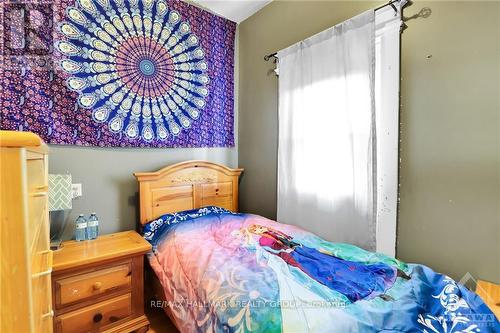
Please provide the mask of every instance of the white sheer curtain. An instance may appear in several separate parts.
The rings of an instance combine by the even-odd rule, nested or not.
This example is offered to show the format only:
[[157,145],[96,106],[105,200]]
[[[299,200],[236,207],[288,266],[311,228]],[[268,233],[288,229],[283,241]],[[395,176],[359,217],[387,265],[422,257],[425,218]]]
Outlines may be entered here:
[[375,14],[371,10],[279,52],[279,138],[278,161],[278,221],[302,226],[329,240],[354,244],[370,250],[376,250],[376,167],[375,102],[374,98],[375,84]]

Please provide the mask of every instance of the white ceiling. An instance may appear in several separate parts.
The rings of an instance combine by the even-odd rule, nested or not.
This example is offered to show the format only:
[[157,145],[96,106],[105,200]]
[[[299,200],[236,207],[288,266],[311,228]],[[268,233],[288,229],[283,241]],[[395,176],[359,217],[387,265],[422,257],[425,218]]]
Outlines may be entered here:
[[273,0],[190,0],[199,6],[212,12],[235,22],[239,23],[254,14],[262,8],[271,2]]

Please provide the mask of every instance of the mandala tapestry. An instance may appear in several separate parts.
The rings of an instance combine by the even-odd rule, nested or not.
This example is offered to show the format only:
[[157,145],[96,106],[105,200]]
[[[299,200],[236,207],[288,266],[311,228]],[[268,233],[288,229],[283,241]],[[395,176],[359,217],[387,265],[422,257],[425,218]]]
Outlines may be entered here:
[[[221,147],[234,146],[233,125],[233,95],[234,47],[235,23],[180,1],[156,0],[54,0],[48,8],[36,3],[3,5],[2,62],[0,88],[1,128],[36,132],[48,143],[113,147]],[[44,53],[34,46],[38,38],[40,44],[50,44],[49,52]],[[32,13],[38,13],[40,22],[35,30],[37,17]],[[27,30],[20,36],[11,32]],[[53,17],[51,21],[44,20],[44,15]]]

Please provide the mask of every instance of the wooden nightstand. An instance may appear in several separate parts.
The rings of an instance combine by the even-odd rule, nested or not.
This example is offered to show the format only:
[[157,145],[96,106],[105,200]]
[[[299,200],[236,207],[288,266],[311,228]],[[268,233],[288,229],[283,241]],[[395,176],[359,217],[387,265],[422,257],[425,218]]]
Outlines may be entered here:
[[144,314],[144,279],[143,274],[144,256],[151,248],[150,244],[134,231],[127,231],[118,233],[100,236],[94,240],[78,242],[74,241],[64,242],[62,249],[54,252],[53,259],[52,288],[52,296],[55,313],[54,324],[54,332],[60,333],[95,332],[146,332],[150,324]]

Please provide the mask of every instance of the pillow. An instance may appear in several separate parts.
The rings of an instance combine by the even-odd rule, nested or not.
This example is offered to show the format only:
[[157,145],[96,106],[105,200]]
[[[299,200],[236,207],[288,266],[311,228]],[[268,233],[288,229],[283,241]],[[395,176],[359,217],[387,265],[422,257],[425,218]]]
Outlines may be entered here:
[[223,208],[214,206],[209,206],[201,208],[166,214],[159,217],[143,226],[143,237],[152,244],[154,250],[162,235],[166,234],[170,228],[171,225],[180,223],[208,215],[215,214],[237,214]]

